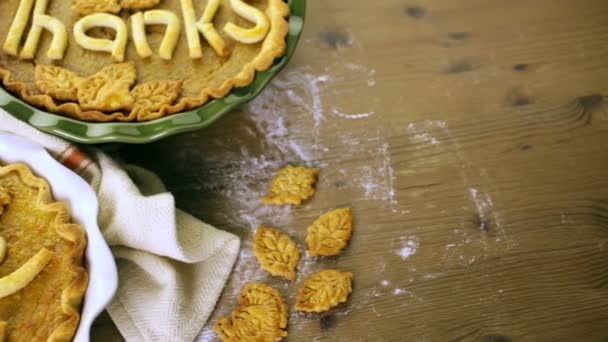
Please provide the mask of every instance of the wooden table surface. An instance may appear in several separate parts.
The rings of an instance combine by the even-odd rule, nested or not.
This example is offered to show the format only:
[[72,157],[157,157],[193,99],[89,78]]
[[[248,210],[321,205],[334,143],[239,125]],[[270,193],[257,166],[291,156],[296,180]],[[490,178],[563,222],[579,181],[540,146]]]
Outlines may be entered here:
[[[218,341],[210,326],[236,306],[237,294],[247,281],[262,281],[277,287],[292,305],[296,288],[304,277],[322,268],[335,268],[355,274],[354,289],[349,303],[321,316],[290,312],[288,341],[606,341],[608,337],[608,97],[608,0],[389,0],[377,1],[317,0],[308,2],[308,17],[303,38],[291,63],[258,99],[202,131],[184,134],[145,146],[122,146],[118,152],[124,160],[148,167],[158,173],[175,196],[179,207],[215,226],[241,236],[243,250],[215,311],[200,336],[200,341]],[[293,283],[274,279],[259,269],[251,250],[252,234],[259,223],[285,229],[305,249],[305,229],[322,211],[351,205],[355,215],[354,237],[349,248],[339,257],[315,260],[307,256],[300,262],[298,279]],[[265,208],[259,201],[275,171],[286,163],[320,167],[321,171],[316,196],[303,206],[291,208]],[[103,341],[122,340],[106,314],[98,320],[93,339]]]

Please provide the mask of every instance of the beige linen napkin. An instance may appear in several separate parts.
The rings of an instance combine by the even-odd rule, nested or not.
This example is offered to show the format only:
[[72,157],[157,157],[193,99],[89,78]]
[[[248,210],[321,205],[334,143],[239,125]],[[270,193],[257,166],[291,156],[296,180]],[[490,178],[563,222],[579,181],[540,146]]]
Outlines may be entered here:
[[111,317],[127,341],[192,341],[202,329],[219,297],[239,252],[240,242],[236,236],[214,228],[175,208],[173,196],[167,192],[160,179],[148,171],[138,167],[120,165],[100,151],[94,150],[87,156],[70,143],[39,131],[14,118],[0,108],[0,130],[19,135],[43,146],[58,160],[85,178],[97,192],[100,205],[99,224],[116,260],[119,274],[119,286],[116,296],[107,309]]

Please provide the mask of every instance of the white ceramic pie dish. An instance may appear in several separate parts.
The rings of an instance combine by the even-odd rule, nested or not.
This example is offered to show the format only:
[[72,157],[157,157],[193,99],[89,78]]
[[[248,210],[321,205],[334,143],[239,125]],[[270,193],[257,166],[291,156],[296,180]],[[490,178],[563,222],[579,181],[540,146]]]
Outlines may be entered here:
[[35,174],[46,179],[52,187],[54,199],[65,202],[69,205],[74,222],[83,226],[86,230],[88,243],[85,254],[85,264],[89,277],[89,284],[85,296],[81,313],[81,320],[74,341],[79,342],[89,341],[91,325],[95,319],[105,308],[110,302],[116,291],[118,283],[118,276],[115,261],[105,240],[102,235],[97,222],[98,212],[98,203],[96,195],[91,187],[80,177],[62,165],[49,155],[44,148],[17,136],[0,131],[0,164],[19,162],[27,164]]

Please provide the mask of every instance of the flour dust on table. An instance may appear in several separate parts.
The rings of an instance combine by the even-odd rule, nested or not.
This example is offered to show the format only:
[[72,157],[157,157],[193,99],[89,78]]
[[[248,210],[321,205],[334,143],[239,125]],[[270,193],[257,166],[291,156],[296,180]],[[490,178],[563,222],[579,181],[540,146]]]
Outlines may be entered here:
[[[374,115],[373,111],[362,113],[346,113],[336,106],[326,109],[324,94],[335,80],[325,74],[318,75],[305,68],[285,71],[256,99],[246,109],[255,123],[254,129],[246,128],[246,134],[261,138],[261,154],[245,147],[240,147],[239,164],[232,172],[212,175],[221,186],[208,185],[234,200],[241,222],[253,232],[258,225],[264,223],[283,229],[289,234],[295,233],[293,211],[291,207],[263,206],[259,200],[266,190],[258,185],[269,180],[274,172],[288,163],[319,167],[328,167],[332,152],[324,143],[323,132],[328,126],[327,116],[332,115],[341,119],[368,119]],[[373,160],[370,165],[360,169],[340,169],[341,176],[353,179],[349,186],[368,200],[382,202],[389,206],[396,206],[394,186],[394,176],[391,165],[389,146],[377,131],[374,136],[364,138],[366,144],[376,145],[368,152]],[[257,264],[250,241],[244,241],[241,253],[234,270],[228,297],[235,298],[245,283],[252,281],[263,281],[267,277]],[[359,153],[359,137],[348,136],[348,132],[337,132],[347,144],[348,154],[343,158]],[[303,258],[298,267],[301,278],[320,270],[320,266],[309,258]],[[205,341],[214,335],[208,326],[199,337]],[[293,285],[285,283],[277,287],[284,293],[290,293]],[[368,69],[351,63],[348,68]],[[304,137],[302,132],[312,132],[311,136]],[[372,68],[368,70],[371,78],[375,72]],[[294,312],[289,315],[293,318],[300,316]],[[298,329],[298,324],[293,324],[290,329]],[[349,310],[342,310],[340,315],[346,314]],[[331,164],[341,163],[332,159]],[[305,203],[303,207],[307,209],[309,205]],[[314,159],[316,165],[310,165]]]
[[[221,191],[235,203],[240,221],[250,232],[244,236],[251,236],[259,224],[265,224],[282,229],[302,245],[306,223],[301,223],[300,214],[306,213],[309,222],[324,209],[307,202],[300,208],[265,206],[260,201],[266,190],[266,186],[276,171],[288,163],[321,168],[320,186],[339,186],[340,190],[353,194],[353,201],[373,202],[378,209],[399,216],[407,216],[412,209],[397,201],[399,186],[392,156],[393,147],[379,123],[382,114],[375,111],[373,102],[363,111],[349,111],[329,99],[333,95],[332,90],[343,81],[323,71],[317,72],[308,67],[287,68],[258,98],[247,106],[246,111],[255,126],[245,128],[246,133],[259,141],[259,148],[241,147],[238,154],[239,165],[230,172],[213,175],[213,179],[223,185]],[[376,283],[365,285],[347,307],[333,314],[342,317],[359,308],[368,307],[373,311],[377,302],[387,296],[399,296],[411,301],[426,300],[407,288],[409,284],[421,280],[428,281],[443,275],[407,265],[425,248],[424,239],[416,234],[421,227],[404,231],[404,236],[396,237],[387,252],[374,258]],[[460,143],[453,138],[445,122],[438,120],[427,120],[423,122],[411,122],[400,132],[410,137],[413,147],[418,150],[433,148],[446,153],[457,153],[451,149]],[[263,282],[270,279],[259,266],[252,251],[252,244],[246,238],[229,287],[228,298],[236,298],[241,288],[249,281]],[[368,75],[361,82],[366,86],[375,84],[373,68],[352,63],[342,65],[337,63],[327,68],[342,68]],[[298,282],[322,268],[305,255],[298,266]],[[445,248],[446,260],[469,265],[476,261],[477,255],[461,254],[454,248]],[[386,278],[386,266],[402,263],[405,271],[402,279]],[[339,130],[341,120],[359,120],[364,128],[361,132]],[[295,284],[281,282],[274,285],[292,303]],[[291,329],[296,330],[303,329],[301,314],[290,312]],[[350,159],[361,154],[367,155],[367,163],[356,167],[347,166]],[[460,229],[454,228],[454,235],[464,245],[473,240],[459,233]],[[201,333],[201,341],[214,336],[209,326]],[[327,134],[337,137],[332,144],[328,144]],[[378,229],[374,224],[366,228],[373,232]],[[483,255],[487,250],[480,246],[479,252]],[[457,155],[456,160],[464,160],[464,156]],[[218,316],[225,316],[229,312],[219,312]]]

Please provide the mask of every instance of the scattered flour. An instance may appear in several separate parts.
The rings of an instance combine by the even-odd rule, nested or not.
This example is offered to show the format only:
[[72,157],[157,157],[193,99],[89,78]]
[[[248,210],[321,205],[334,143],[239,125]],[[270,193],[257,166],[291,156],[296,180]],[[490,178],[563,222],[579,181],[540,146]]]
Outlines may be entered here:
[[432,136],[428,133],[424,133],[422,134],[418,134],[414,135],[414,139],[418,141],[424,142],[428,142],[432,144],[432,145],[436,145],[439,144],[439,140]]
[[[277,149],[283,158],[294,156],[304,163],[321,160],[330,149],[323,144],[324,136],[321,132],[328,113],[343,119],[366,119],[375,116],[375,111],[367,111],[359,113],[346,113],[335,105],[326,104],[326,99],[339,80],[324,74],[319,75],[310,72],[310,68],[300,67],[284,72],[257,98],[248,106],[259,131],[266,136],[266,150]],[[355,169],[349,169],[345,176],[359,184],[362,189],[364,198],[388,203],[393,212],[405,213],[405,210],[399,210],[394,186],[395,176],[391,163],[390,146],[386,142],[382,131],[370,131],[368,137],[354,136],[349,132],[338,131],[334,132],[347,148],[346,155],[356,156],[366,150],[370,153],[370,162]],[[331,68],[344,68],[361,73],[372,79],[376,70],[361,65],[350,63],[345,65],[336,65]],[[293,133],[310,132],[307,142],[293,138]],[[284,122],[289,118],[290,127]],[[265,156],[270,160],[277,156]],[[325,167],[316,163],[316,167]]]
[[[326,118],[324,98],[331,91],[335,88],[335,83],[341,79],[334,78],[326,74],[317,75],[309,72],[307,67],[301,67],[285,72],[278,77],[265,91],[265,93],[270,93],[278,91],[285,93],[288,97],[292,105],[300,106],[306,109],[311,113],[314,120],[314,128],[318,131],[322,123]],[[352,71],[365,74],[368,79],[366,82],[368,86],[373,86],[376,82],[374,78],[376,71],[365,66],[351,63],[349,63],[344,66],[339,65],[335,65],[330,68],[334,71],[339,68],[346,68]],[[331,113],[341,118],[348,119],[364,119],[375,115],[375,111],[367,111],[360,113],[349,113],[345,112],[336,106],[331,106]],[[275,99],[279,98],[276,93],[271,97]],[[328,73],[331,69],[327,68]]]
[[392,295],[404,295],[409,294],[411,293],[407,290],[402,288],[395,288],[392,293],[394,294]]
[[[329,76],[329,72],[335,73],[336,69],[345,68],[365,75],[368,79],[367,84],[375,84],[374,76],[376,72],[375,70],[362,65],[349,63],[345,65],[337,64],[325,68],[326,74],[315,74],[311,73],[309,68],[305,67],[296,68],[283,73],[275,80],[271,86],[280,89],[286,93],[293,104],[306,107],[312,114],[317,128],[325,118],[325,99],[335,93],[336,83],[344,79],[339,76],[335,77]],[[331,106],[332,113],[337,114],[342,114],[349,118],[366,118],[373,115],[373,111],[367,111],[363,113],[368,115],[358,116],[356,113],[352,114],[347,113],[335,106]]]
[[396,251],[397,256],[398,255],[404,260],[411,258],[416,252],[418,247],[419,247],[419,243],[418,239],[414,236],[409,236],[411,237],[403,237],[399,240],[401,240],[401,248]]
[[[324,99],[338,80],[326,74],[311,73],[310,67],[299,67],[283,72],[254,100],[247,107],[247,111],[255,125],[257,132],[248,127],[245,131],[251,136],[261,137],[263,154],[256,154],[241,146],[239,168],[233,172],[222,176],[230,180],[224,184],[226,195],[237,199],[241,218],[253,227],[269,217],[282,216],[281,222],[287,221],[291,215],[289,208],[269,209],[261,205],[259,199],[266,190],[254,186],[254,180],[270,180],[275,171],[288,162],[297,163],[321,168],[328,165],[321,162],[330,149],[323,144],[324,135],[320,132],[326,119],[327,106]],[[405,213],[407,211],[399,209],[395,189],[395,176],[391,161],[390,147],[380,130],[365,137],[350,136],[348,132],[337,132],[338,138],[342,139],[352,155],[360,154],[363,148],[368,149],[371,157],[368,164],[349,171],[348,177],[361,187],[363,197],[370,200],[382,201],[388,204],[393,212]],[[374,116],[374,111],[358,113],[345,113],[335,106],[330,106],[329,113],[341,118],[350,119],[365,119]],[[359,64],[348,63],[344,65],[336,65],[331,68],[343,68],[360,73],[373,80],[375,70]],[[361,142],[366,142],[367,146],[361,146]],[[301,132],[312,133],[303,136]],[[314,160],[316,165],[310,165]]]
[[[324,142],[325,134],[320,133],[341,119],[358,120],[372,119],[376,113],[370,107],[359,113],[348,113],[338,106],[329,103],[328,99],[337,80],[325,73],[312,73],[309,67],[297,67],[284,71],[257,98],[247,105],[246,111],[253,124],[243,126],[246,138],[259,141],[260,146],[242,146],[231,153],[204,157],[206,162],[219,165],[206,175],[212,182],[203,184],[231,201],[231,205],[244,229],[248,230],[244,236],[250,236],[259,224],[271,224],[292,233],[294,216],[290,207],[264,206],[260,200],[267,190],[267,183],[274,175],[276,171],[287,163],[293,163],[324,168],[326,160],[332,160],[332,165],[340,165],[341,158],[347,159],[362,153],[369,153],[368,164],[353,168],[343,168],[340,172],[346,179],[352,179],[351,190],[360,191],[362,200],[374,201],[396,213],[404,214],[410,212],[399,207],[395,186],[396,176],[392,165],[391,148],[382,130],[370,130],[363,136],[352,135],[348,132],[336,132],[337,138],[331,140],[343,143],[344,155],[336,159]],[[252,251],[251,241],[243,240],[243,245],[225,296],[235,299],[246,281],[263,281],[269,277],[259,266]],[[417,237],[404,237],[397,249],[386,252],[395,252],[404,260],[411,258],[419,246]],[[336,65],[331,68],[345,68],[364,75],[364,86],[375,84],[375,70],[365,66],[352,64]],[[300,275],[305,276],[317,270],[318,266],[314,259],[303,257],[298,268]],[[389,280],[383,280],[379,282],[387,294],[403,295],[408,291],[401,288],[392,288]],[[212,324],[208,324],[199,337],[199,342],[213,339]],[[384,272],[386,262],[383,256],[378,265],[382,265],[380,272]],[[227,137],[218,143],[227,144],[233,143]],[[371,292],[369,296],[374,297],[380,292]]]
[[398,212],[403,213],[407,211],[398,209],[398,204],[395,187],[395,175],[391,160],[390,147],[388,143],[384,143],[376,149],[374,155],[383,157],[375,163],[371,158],[368,164],[361,167],[357,175],[351,175],[355,179],[359,180],[358,184],[362,187],[364,197],[370,199],[386,202],[394,213]]
[[[315,76],[310,74],[297,71],[285,73],[253,101],[247,107],[257,132],[249,129],[248,133],[252,136],[261,137],[264,154],[254,154],[244,146],[240,147],[239,166],[231,172],[214,175],[216,179],[222,179],[223,188],[222,192],[237,202],[235,206],[239,213],[240,218],[252,229],[264,222],[271,222],[278,226],[288,226],[292,219],[290,207],[265,206],[259,201],[267,189],[261,180],[269,180],[274,176],[275,172],[289,162],[305,165],[309,165],[313,160],[317,160],[320,154],[326,152],[327,148],[315,142],[304,142],[293,137],[292,130],[298,130],[305,129],[306,122],[296,126],[288,127],[286,120],[293,106],[302,106],[312,114],[312,119],[316,128],[324,119],[319,90],[320,84],[329,81],[329,76]],[[286,93],[290,101],[286,101],[281,95]],[[317,168],[326,166],[316,164]],[[304,86],[304,94],[302,94],[302,86]]]
[[394,187],[395,180],[395,176],[391,161],[391,155],[389,151],[389,143],[384,143],[380,149],[383,157],[383,168],[386,173],[386,178],[388,182],[388,189],[387,193],[389,197],[389,202],[393,207],[398,204],[396,199],[395,186]]
[[376,114],[374,112],[358,113],[348,114],[338,111],[338,109],[332,107],[332,113],[337,116],[341,118],[350,119],[359,119],[368,118]]
[[255,229],[259,224],[271,222],[275,224],[288,225],[292,219],[291,210],[289,206],[266,206],[262,204],[261,198],[267,190],[265,184],[260,184],[260,179],[270,179],[276,170],[283,166],[282,160],[264,155],[255,157],[243,158],[233,172],[213,175],[217,177],[224,177],[224,186],[221,191],[222,194],[236,202],[234,205],[242,222],[246,224],[250,229]]
[[443,274],[439,273],[426,273],[428,274],[424,274],[422,277],[423,280],[432,280],[436,279]]
[[467,256],[461,255],[457,258],[459,259],[459,264],[465,266],[469,266],[473,264],[477,259],[477,257],[475,256]]
[[495,211],[494,207],[494,203],[492,198],[489,193],[481,194],[476,188],[470,187],[469,192],[471,199],[481,220],[479,229],[483,230],[489,228],[486,225],[486,219],[489,213],[493,220],[492,221],[495,225],[497,235],[495,239],[496,242],[502,241],[502,240],[507,238],[506,233],[504,229],[500,214]]
[[490,197],[486,200],[482,199],[478,196],[478,190],[474,188],[469,188],[470,195],[472,200],[476,207],[479,216],[481,220],[481,221],[479,229],[485,229],[485,216],[486,208],[492,205]]
[[419,124],[409,123],[407,127],[407,131],[411,134],[412,140],[418,143],[427,143],[433,145],[440,145],[440,140],[437,136],[436,137],[437,133],[444,134],[447,126],[446,122],[440,121],[427,120]]
[[[327,84],[332,78],[328,75],[314,75],[306,72],[296,71],[286,73],[272,84],[265,92],[271,94],[272,91],[285,91],[292,103],[303,107],[312,113],[315,128],[318,129],[321,124],[325,119],[323,104],[321,94],[323,85]],[[277,99],[276,93],[272,98]]]

